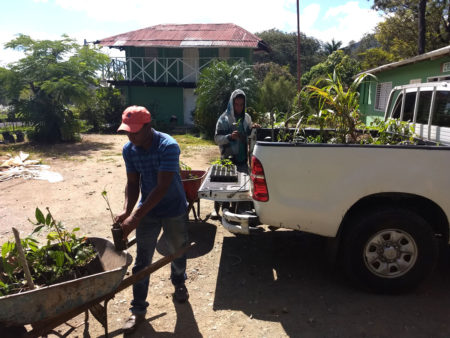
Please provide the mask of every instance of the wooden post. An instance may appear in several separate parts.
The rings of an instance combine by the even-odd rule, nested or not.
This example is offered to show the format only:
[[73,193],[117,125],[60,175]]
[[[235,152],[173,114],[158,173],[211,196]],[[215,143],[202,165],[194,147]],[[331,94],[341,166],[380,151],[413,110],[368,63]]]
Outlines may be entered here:
[[36,289],[33,281],[31,275],[25,256],[22,245],[21,246],[21,241],[18,230],[16,228],[12,227],[13,232],[15,237],[15,240],[19,255],[19,261],[22,266],[23,267],[25,276],[30,290]]

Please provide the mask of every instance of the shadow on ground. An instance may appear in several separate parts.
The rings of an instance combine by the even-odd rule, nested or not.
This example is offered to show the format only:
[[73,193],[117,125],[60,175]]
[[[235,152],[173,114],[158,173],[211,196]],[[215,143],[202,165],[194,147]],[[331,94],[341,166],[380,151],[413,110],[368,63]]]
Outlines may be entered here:
[[[187,224],[189,238],[189,242],[195,242],[195,246],[189,249],[187,253],[187,258],[190,259],[196,258],[205,255],[213,249],[217,228],[213,223],[189,221],[185,224]],[[169,255],[169,251],[165,242],[163,234],[158,242],[156,249],[161,255],[165,256]]]
[[449,285],[450,277],[448,260],[436,270],[433,276],[412,293],[393,296],[372,294],[358,289],[351,285],[339,270],[327,262],[325,251],[326,244],[324,238],[293,231],[269,231],[250,236],[228,237],[224,238],[220,265],[215,294],[214,310],[229,310],[240,311],[255,319],[278,322],[282,325],[288,336],[317,337],[352,337],[361,336],[392,337],[399,336],[420,337],[448,337],[450,333],[450,289]]
[[[108,337],[114,337],[118,336],[129,337],[187,337],[198,338],[202,337],[195,319],[191,305],[187,302],[184,304],[178,304],[174,301],[177,320],[175,326],[174,332],[159,332],[154,329],[151,324],[152,321],[166,315],[166,313],[162,313],[156,316],[150,318],[146,318],[144,322],[139,325],[135,332],[128,334],[123,334],[122,329],[119,329],[112,332],[109,332]],[[89,333],[85,334],[86,338],[90,337]],[[104,335],[99,337],[105,337]]]

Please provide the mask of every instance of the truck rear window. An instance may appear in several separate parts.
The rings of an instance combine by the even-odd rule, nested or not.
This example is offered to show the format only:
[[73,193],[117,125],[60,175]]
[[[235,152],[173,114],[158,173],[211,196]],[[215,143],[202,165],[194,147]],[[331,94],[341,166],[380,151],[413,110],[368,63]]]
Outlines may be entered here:
[[430,91],[423,91],[425,92],[420,92],[419,100],[419,104],[418,108],[417,113],[416,123],[424,124],[428,124],[428,119],[429,115],[432,96],[432,92]]

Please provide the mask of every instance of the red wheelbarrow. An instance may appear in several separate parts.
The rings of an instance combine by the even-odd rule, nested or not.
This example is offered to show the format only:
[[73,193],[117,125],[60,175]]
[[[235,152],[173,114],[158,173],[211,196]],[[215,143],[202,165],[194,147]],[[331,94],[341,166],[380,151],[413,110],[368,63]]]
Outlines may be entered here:
[[[186,198],[189,204],[188,207],[188,214],[192,209],[195,221],[201,220],[200,217],[200,200],[198,196],[198,191],[206,175],[206,171],[200,170],[180,170],[180,174],[184,189],[186,194]],[[197,213],[195,209],[194,203],[197,203]]]

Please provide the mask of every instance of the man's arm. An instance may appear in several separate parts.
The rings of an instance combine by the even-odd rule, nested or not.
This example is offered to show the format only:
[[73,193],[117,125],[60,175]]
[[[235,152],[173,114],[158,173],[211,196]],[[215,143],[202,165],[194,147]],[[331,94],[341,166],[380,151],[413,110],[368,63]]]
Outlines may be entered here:
[[214,138],[216,144],[218,145],[222,145],[227,144],[229,143],[231,139],[236,139],[236,137],[232,138],[232,131],[229,130],[229,126],[226,122],[222,120],[222,117],[220,117],[217,122],[216,124],[216,128]]
[[158,173],[157,184],[153,190],[149,194],[141,206],[131,213],[122,223],[122,227],[124,234],[125,239],[138,225],[140,220],[152,209],[160,202],[167,192],[174,176],[175,172],[160,171]]

